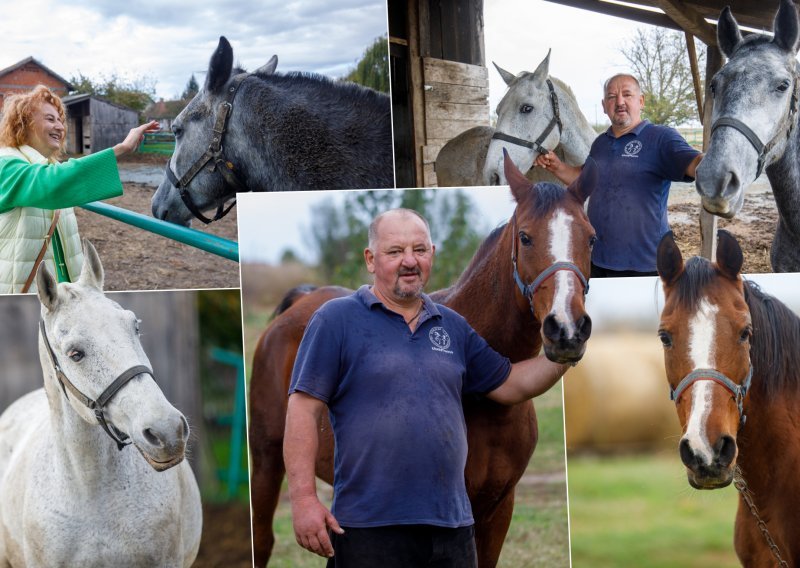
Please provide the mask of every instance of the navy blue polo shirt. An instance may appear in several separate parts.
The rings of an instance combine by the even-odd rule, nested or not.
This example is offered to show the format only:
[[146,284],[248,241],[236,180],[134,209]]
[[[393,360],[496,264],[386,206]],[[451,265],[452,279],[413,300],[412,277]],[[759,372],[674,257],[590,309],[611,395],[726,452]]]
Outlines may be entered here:
[[593,250],[592,261],[595,265],[611,270],[656,271],[656,247],[661,238],[669,229],[667,214],[667,202],[671,181],[692,181],[685,174],[686,169],[699,152],[693,148],[672,128],[653,124],[645,120],[630,132],[616,139],[610,128],[598,136],[589,153],[599,166],[599,182],[589,200],[588,215],[598,237]]
[[511,368],[509,360],[495,352],[459,314],[423,296],[424,310],[413,334],[400,315],[386,308],[365,285],[352,295],[328,301],[311,318],[298,351],[289,392],[302,391],[327,403],[335,440],[333,514],[342,526],[369,527],[403,524],[424,524],[447,527],[465,527],[474,523],[463,476],[468,452],[461,394],[491,392],[506,380]]

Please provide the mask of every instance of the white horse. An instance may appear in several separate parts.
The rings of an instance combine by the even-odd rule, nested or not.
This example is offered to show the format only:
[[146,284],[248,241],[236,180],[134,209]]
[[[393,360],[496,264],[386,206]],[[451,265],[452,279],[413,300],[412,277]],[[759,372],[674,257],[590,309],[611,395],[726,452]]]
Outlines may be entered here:
[[565,83],[548,75],[550,51],[534,72],[522,72],[516,76],[494,64],[509,89],[496,108],[498,118],[496,128],[482,126],[469,129],[451,140],[442,148],[436,159],[435,168],[438,186],[504,185],[508,183],[504,174],[502,149],[506,148],[515,164],[532,182],[558,180],[541,168],[533,168],[534,159],[540,151],[554,150],[564,162],[570,165],[583,165],[597,134],[579,108],[575,96]]
[[103,270],[94,247],[85,240],[83,268],[78,282],[58,284],[43,262],[36,276],[41,310],[39,349],[45,387],[19,398],[0,417],[0,566],[38,567],[69,566],[93,567],[126,566],[189,567],[198,553],[203,516],[198,487],[188,462],[183,461],[189,430],[185,417],[168,402],[154,380],[139,340],[139,323],[135,315],[103,295]]

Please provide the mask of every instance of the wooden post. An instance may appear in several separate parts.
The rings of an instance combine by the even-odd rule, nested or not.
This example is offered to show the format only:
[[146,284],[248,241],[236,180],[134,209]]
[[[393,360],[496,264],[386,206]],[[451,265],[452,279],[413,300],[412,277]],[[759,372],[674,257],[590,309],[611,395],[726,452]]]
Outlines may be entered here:
[[412,122],[412,137],[414,148],[414,158],[416,187],[422,187],[424,178],[423,165],[423,149],[426,139],[425,127],[424,88],[422,68],[422,58],[424,51],[422,44],[428,32],[429,24],[429,18],[427,4],[424,0],[410,0],[408,4],[408,48],[411,92],[410,99]]
[[[690,32],[685,31],[685,37],[689,58],[697,106],[698,115],[700,119],[701,125],[704,124],[703,107],[703,97],[702,88],[700,80],[699,69],[695,44],[694,37]],[[705,144],[703,148],[705,151]]]
[[[707,46],[706,57],[705,102],[703,112],[703,152],[707,151],[710,140],[712,123],[711,116],[713,105],[713,99],[710,95],[710,82],[714,75],[722,66],[722,56],[717,46]],[[716,252],[716,240],[717,218],[701,207],[700,218],[700,226],[701,236],[700,255],[709,259],[715,258]]]

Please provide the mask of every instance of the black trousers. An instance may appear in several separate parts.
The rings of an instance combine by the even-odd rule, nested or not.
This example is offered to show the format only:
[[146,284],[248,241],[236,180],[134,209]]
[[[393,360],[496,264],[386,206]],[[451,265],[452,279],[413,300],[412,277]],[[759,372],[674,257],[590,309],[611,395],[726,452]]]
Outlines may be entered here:
[[327,568],[477,568],[477,557],[473,526],[458,528],[447,528],[424,525],[397,525],[393,526],[368,528],[343,528],[345,532],[342,536],[331,532],[334,556],[328,560]]
[[620,271],[604,268],[596,265],[592,263],[591,268],[591,278],[620,277],[629,277],[652,276],[658,276],[658,271],[647,272],[643,272],[628,270]]

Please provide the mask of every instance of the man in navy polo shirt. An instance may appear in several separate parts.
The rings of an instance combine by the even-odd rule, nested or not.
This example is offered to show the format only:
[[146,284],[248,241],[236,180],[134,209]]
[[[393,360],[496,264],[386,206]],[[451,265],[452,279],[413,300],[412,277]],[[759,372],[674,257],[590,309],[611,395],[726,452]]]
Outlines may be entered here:
[[[514,404],[547,391],[568,368],[540,357],[514,364],[494,351],[456,312],[435,303],[423,293],[435,256],[427,222],[417,212],[399,208],[378,216],[369,227],[369,246],[364,252],[367,269],[374,277],[373,286],[364,286],[350,296],[329,301],[316,312],[308,324],[295,361],[290,388],[284,449],[296,539],[302,547],[329,558],[328,567],[379,568],[429,566],[466,568],[477,565],[472,516],[464,479],[467,450],[466,429],[461,401],[462,393],[480,393],[499,403]],[[332,511],[328,511],[317,498],[315,486],[315,459],[318,448],[318,424],[327,405],[335,438],[334,497]]]
[[[692,181],[703,154],[688,145],[678,132],[671,128],[653,124],[641,118],[644,97],[637,79],[631,75],[621,74],[609,78],[604,87],[603,107],[612,125],[594,141],[589,154],[597,163],[599,170],[599,182],[589,201],[588,215],[597,235],[592,257],[591,277],[656,275],[656,250],[661,237],[668,231],[667,202],[671,181]],[[570,183],[580,174],[581,168],[565,165],[552,151],[536,158],[536,164],[549,170],[564,183]]]

